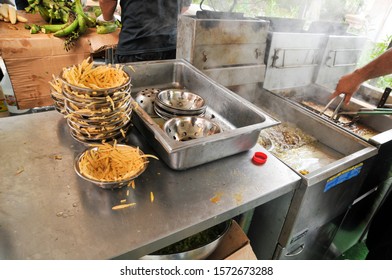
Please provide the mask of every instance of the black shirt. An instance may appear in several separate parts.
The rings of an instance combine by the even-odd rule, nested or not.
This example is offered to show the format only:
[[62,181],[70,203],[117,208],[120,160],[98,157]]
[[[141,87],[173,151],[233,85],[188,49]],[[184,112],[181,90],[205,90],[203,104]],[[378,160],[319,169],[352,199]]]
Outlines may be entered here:
[[176,49],[177,23],[177,19],[180,12],[180,1],[174,0],[150,0],[146,1],[138,0],[120,0],[122,27],[119,38],[119,42],[116,50],[116,54],[121,55],[130,55],[151,52],[156,52],[172,50]]
[[15,0],[15,4],[17,9],[20,10],[24,10],[27,6],[28,8],[29,4],[27,0]]

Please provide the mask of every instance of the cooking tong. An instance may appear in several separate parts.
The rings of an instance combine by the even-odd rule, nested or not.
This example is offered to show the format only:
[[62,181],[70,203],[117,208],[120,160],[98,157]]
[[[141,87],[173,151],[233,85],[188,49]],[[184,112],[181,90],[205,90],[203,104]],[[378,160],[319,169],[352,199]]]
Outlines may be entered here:
[[391,115],[392,113],[392,108],[360,108],[359,111],[347,112],[340,112],[339,115]]
[[392,89],[387,87],[384,92],[376,108],[361,108],[357,111],[347,111],[339,112],[340,109],[344,101],[345,94],[343,93],[330,100],[328,103],[320,113],[320,115],[323,115],[333,102],[339,97],[341,97],[339,103],[331,115],[331,119],[336,122],[338,121],[341,115],[350,115],[354,116],[352,123],[356,122],[359,118],[360,115],[392,115],[392,104],[386,104],[386,102]]
[[391,115],[392,113],[392,108],[391,104],[386,104],[386,102],[391,92],[391,88],[387,87],[384,92],[376,108],[361,108],[357,111],[340,112],[339,115]]
[[320,115],[323,115],[325,112],[330,106],[337,98],[342,96],[341,101],[340,99],[339,103],[335,109],[332,115],[331,114],[331,119],[337,121],[339,118],[339,113],[338,113],[344,101],[345,94],[340,94],[340,95],[335,97],[328,102],[328,103],[320,113]]

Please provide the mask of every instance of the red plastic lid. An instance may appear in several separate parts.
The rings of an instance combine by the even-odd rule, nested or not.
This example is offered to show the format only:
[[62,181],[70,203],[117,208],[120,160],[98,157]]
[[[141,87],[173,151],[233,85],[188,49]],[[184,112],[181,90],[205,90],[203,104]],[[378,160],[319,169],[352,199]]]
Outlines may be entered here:
[[268,156],[264,153],[262,152],[255,152],[254,157],[253,155],[252,161],[254,164],[259,165],[264,164],[267,160]]

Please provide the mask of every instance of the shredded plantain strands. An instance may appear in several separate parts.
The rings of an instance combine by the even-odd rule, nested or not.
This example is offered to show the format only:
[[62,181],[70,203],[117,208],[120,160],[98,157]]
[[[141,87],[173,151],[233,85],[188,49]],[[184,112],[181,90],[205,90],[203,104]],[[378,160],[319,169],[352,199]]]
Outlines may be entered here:
[[151,203],[154,202],[154,193],[152,192],[150,192],[150,199]]
[[134,206],[137,204],[135,203],[130,203],[128,204],[123,204],[117,205],[112,207],[112,210],[118,210]]
[[92,145],[96,148],[87,151],[82,155],[79,161],[79,165],[80,173],[90,179],[97,180],[103,182],[110,182],[123,181],[137,176],[144,168],[148,162],[147,158],[151,157],[157,159],[155,156],[143,154],[138,148],[114,144],[104,143],[102,144]]
[[86,58],[81,64],[64,69],[63,74],[63,78],[70,84],[81,87],[95,90],[99,90],[111,88],[120,86],[125,84],[129,79],[122,66],[116,64],[113,68],[111,65],[99,65],[94,67],[92,60],[90,63],[90,58]]
[[62,81],[58,78],[53,75],[52,76],[53,81],[49,81],[49,83],[58,94],[62,95]]

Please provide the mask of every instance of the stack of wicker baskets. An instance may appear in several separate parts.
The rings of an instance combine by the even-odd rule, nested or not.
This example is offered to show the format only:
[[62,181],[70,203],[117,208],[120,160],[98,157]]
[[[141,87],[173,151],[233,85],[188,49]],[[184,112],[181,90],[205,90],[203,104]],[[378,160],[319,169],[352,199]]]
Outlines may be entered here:
[[[87,144],[115,140],[120,140],[126,137],[126,132],[130,124],[132,110],[131,85],[131,78],[129,69],[122,67],[109,65],[93,66],[84,62],[80,65],[74,66],[64,69],[57,78],[52,81],[52,97],[54,101],[55,108],[66,116],[68,125],[70,129],[71,136],[78,141]],[[58,85],[62,88],[60,93],[56,89]],[[113,87],[102,85],[108,85],[108,80]],[[91,83],[84,82],[86,80]]]

